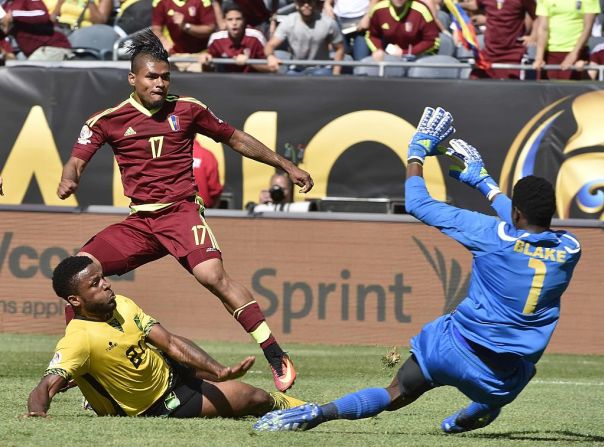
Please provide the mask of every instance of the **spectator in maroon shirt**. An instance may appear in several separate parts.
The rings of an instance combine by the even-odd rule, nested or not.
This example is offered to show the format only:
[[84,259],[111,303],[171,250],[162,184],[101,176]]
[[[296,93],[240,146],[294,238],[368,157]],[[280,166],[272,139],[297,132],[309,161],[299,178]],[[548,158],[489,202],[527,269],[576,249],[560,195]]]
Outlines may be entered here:
[[[172,55],[181,54],[193,54],[206,50],[209,37],[216,29],[216,20],[213,8],[210,1],[188,0],[183,1],[175,0],[159,0],[153,9],[152,20],[152,31],[161,41],[167,51]],[[162,34],[165,27],[168,31],[172,42],[168,42]]]
[[[484,54],[490,63],[502,63],[519,64],[526,51],[526,46],[536,44],[536,27],[527,28],[527,23],[531,26],[535,19],[536,0],[468,0],[461,4],[468,11],[482,11],[486,16],[486,24]],[[496,69],[490,69],[486,70],[474,69],[471,74],[472,78],[520,79],[520,70]]]
[[1,5],[6,13],[0,21],[0,28],[3,33],[13,35],[21,51],[31,60],[61,60],[68,59],[71,55],[71,46],[65,35],[55,30],[45,5],[42,0],[7,0]]
[[273,72],[267,65],[247,65],[248,59],[265,59],[264,48],[266,41],[262,33],[255,29],[246,27],[245,19],[240,8],[233,4],[225,10],[224,17],[226,26],[226,30],[213,33],[210,38],[208,47],[208,51],[200,56],[200,63],[204,66],[204,70],[213,68],[212,63],[213,58],[233,58],[235,63],[232,65],[218,65],[217,71],[238,72]]
[[366,40],[374,59],[378,61],[384,60],[386,54],[397,57],[407,55],[418,56],[432,53],[436,51],[439,45],[439,28],[428,6],[420,0],[385,0],[378,3],[371,12],[369,29],[366,35]]

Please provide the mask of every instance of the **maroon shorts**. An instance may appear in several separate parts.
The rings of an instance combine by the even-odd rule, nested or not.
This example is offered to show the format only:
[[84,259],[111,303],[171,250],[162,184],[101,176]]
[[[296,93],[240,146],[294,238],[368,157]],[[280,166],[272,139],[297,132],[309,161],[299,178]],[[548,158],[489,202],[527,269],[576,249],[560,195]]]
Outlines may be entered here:
[[[542,79],[548,79],[552,80],[556,79],[561,80],[579,80],[588,79],[586,71],[564,70],[548,70],[545,74],[545,76],[542,75]],[[556,65],[561,64],[569,52],[547,52],[545,59],[546,64]],[[579,55],[579,60],[589,60],[589,53],[587,48],[584,48]]]
[[80,250],[94,256],[101,264],[105,275],[123,274],[149,262],[156,260],[168,254],[173,256],[190,272],[199,263],[212,258],[221,259],[221,252],[214,236],[204,218],[199,205],[192,200],[182,200],[158,212],[139,212],[131,215],[122,222],[107,227],[90,239]]

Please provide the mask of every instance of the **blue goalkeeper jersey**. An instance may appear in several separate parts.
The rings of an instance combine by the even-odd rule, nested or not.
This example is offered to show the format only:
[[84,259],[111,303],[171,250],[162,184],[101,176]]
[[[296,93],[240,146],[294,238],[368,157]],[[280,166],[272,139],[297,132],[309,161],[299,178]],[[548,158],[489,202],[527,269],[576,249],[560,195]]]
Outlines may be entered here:
[[530,233],[515,228],[511,223],[511,200],[501,193],[493,202],[493,207],[504,220],[444,204],[430,197],[422,177],[414,176],[407,180],[405,186],[405,204],[408,212],[421,221],[437,228],[469,249],[473,256],[472,270],[467,297],[460,303],[452,315],[453,324],[464,337],[498,353],[512,353],[520,355],[532,362],[537,362],[548,344],[559,318],[561,296],[570,282],[574,268],[580,258],[581,248],[575,236],[566,231],[547,231],[540,233]]

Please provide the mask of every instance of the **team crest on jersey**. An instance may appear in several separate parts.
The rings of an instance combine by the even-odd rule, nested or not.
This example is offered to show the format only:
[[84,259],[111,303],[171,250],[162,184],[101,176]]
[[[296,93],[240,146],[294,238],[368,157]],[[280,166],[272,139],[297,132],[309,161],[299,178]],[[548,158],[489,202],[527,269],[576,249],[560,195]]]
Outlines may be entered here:
[[174,115],[170,115],[168,118],[169,124],[173,132],[174,131],[179,131],[180,129],[178,116]]
[[193,17],[195,16],[197,11],[195,6],[189,6],[188,9],[189,14],[192,18]]
[[410,22],[405,22],[404,26],[405,30],[405,32],[410,33],[412,32],[413,28],[413,24]]
[[88,144],[91,142],[90,139],[92,136],[92,132],[86,123],[82,128],[79,137],[77,141],[80,144]]
[[61,360],[62,360],[62,356],[60,352],[56,352],[53,357],[49,364],[48,369],[52,368],[59,364],[60,364]]

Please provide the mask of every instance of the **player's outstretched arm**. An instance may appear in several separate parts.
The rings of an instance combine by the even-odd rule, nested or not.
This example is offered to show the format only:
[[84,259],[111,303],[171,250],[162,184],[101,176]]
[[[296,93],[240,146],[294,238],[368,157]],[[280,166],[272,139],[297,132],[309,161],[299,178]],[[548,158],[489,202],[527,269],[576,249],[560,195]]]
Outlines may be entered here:
[[314,183],[309,173],[299,168],[293,163],[270,149],[251,135],[239,130],[235,131],[227,143],[236,151],[244,156],[280,169],[286,172],[293,183],[301,187],[300,193],[305,193],[310,191],[314,185]]
[[501,192],[499,187],[495,181],[488,173],[478,150],[468,143],[460,139],[456,139],[450,141],[450,146],[446,151],[446,155],[450,157],[455,163],[449,167],[449,175],[455,179],[472,187],[479,190],[490,202],[492,207],[501,219],[512,225],[511,214],[512,207],[510,199]]
[[67,380],[61,376],[52,374],[49,374],[41,379],[38,385],[31,392],[28,399],[28,412],[23,416],[28,417],[47,417],[47,413],[52,399],[57,392],[67,384]]
[[407,179],[405,183],[405,205],[407,212],[428,225],[439,225],[451,207],[432,198],[428,192],[423,177],[423,166],[425,157],[442,154],[446,149],[439,146],[446,138],[454,132],[452,125],[453,119],[450,113],[441,108],[434,109],[430,107],[426,107],[415,132],[408,146],[407,169]]
[[59,198],[63,200],[74,194],[79,185],[80,178],[87,164],[87,162],[76,157],[70,157],[70,158],[63,168],[61,179],[57,191]]
[[215,382],[219,382],[236,379],[244,375],[251,367],[255,361],[255,357],[251,356],[247,357],[236,365],[227,367],[217,361],[201,348],[191,341],[185,338],[171,333],[164,328],[159,324],[152,325],[152,327],[146,339],[174,360],[182,364],[195,370],[196,377]]
[[480,191],[491,203],[497,195],[501,193],[499,187],[493,178],[489,174],[486,169],[480,154],[476,148],[463,140],[459,139],[450,140],[450,146],[446,151],[446,155],[453,159],[455,163],[449,167],[449,175],[455,179],[472,187]]

